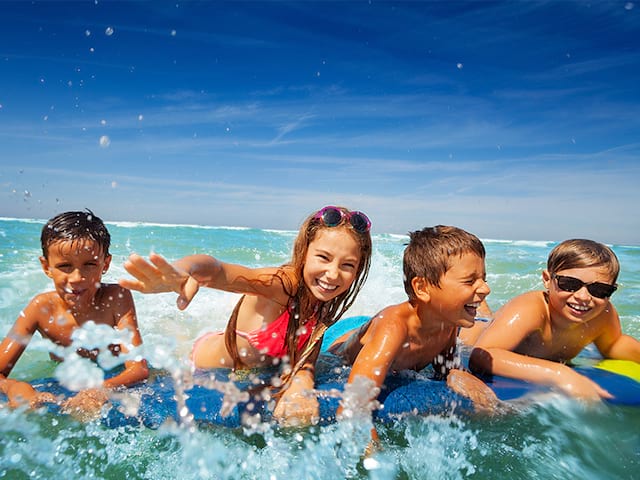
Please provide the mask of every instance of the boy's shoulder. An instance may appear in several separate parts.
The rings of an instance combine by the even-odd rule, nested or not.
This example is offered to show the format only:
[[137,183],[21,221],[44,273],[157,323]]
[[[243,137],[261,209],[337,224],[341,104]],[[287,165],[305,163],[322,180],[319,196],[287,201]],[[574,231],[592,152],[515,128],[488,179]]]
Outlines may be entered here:
[[506,321],[513,323],[526,324],[530,325],[534,324],[542,326],[550,320],[550,313],[547,292],[539,290],[523,293],[513,298],[497,311],[494,316],[494,321],[490,324],[499,324]]
[[66,306],[56,291],[53,290],[40,293],[34,296],[20,313],[18,321],[35,324],[40,324],[44,321],[48,321],[52,315],[68,310]]
[[380,311],[374,318],[379,318],[380,321],[392,323],[403,322],[407,322],[413,318],[417,318],[417,314],[414,308],[409,301],[406,301],[401,303],[387,306]]
[[43,312],[51,309],[62,302],[59,295],[55,290],[51,290],[37,294],[30,300],[28,306],[34,306],[42,310]]
[[409,330],[411,325],[418,319],[416,312],[409,302],[403,302],[403,303],[387,306],[369,320],[366,329],[370,335],[375,332],[379,334],[385,332],[391,332],[397,335],[406,335]]
[[515,297],[506,304],[518,308],[529,308],[546,309],[548,303],[547,292],[540,290],[536,290],[523,293]]

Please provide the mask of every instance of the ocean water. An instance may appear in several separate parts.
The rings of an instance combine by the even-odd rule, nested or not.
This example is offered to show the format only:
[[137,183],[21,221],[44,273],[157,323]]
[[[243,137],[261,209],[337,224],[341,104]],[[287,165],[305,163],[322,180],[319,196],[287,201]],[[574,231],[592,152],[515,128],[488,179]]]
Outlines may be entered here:
[[[0,478],[43,478],[184,479],[215,478],[278,479],[290,478],[453,479],[569,479],[636,479],[640,468],[640,408],[601,405],[588,407],[556,396],[516,414],[498,417],[444,415],[410,416],[390,425],[378,425],[383,448],[376,456],[363,462],[361,454],[368,441],[370,424],[364,421],[290,430],[265,425],[250,430],[169,422],[156,430],[134,427],[107,428],[99,422],[82,424],[62,415],[16,411],[0,406]],[[191,253],[210,253],[225,261],[254,266],[277,265],[288,261],[295,232],[213,227],[110,223],[113,259],[111,269],[103,279],[109,283],[127,275],[121,265],[132,251],[144,255],[154,250],[172,260]],[[185,312],[176,310],[174,294],[148,295],[134,294],[145,350],[156,366],[176,370],[188,367],[186,362],[193,340],[205,331],[223,328],[238,296],[204,289]],[[41,222],[0,218],[0,335],[5,335],[24,306],[36,294],[52,287],[38,263]],[[541,287],[540,275],[553,242],[486,240],[488,281],[492,289],[489,302],[494,310],[515,294]],[[369,280],[348,315],[370,315],[389,303],[404,301],[401,262],[406,236],[374,233],[374,255]],[[640,338],[640,247],[612,245],[622,264],[618,290],[612,300],[620,312],[624,332]],[[26,380],[55,375],[57,365],[49,360],[46,343],[34,338],[11,375]]]

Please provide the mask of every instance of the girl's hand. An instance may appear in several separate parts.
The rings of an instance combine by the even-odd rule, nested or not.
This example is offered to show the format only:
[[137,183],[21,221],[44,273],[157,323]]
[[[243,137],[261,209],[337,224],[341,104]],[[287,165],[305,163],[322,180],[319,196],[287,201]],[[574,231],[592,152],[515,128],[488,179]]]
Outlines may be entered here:
[[102,407],[108,400],[108,395],[105,389],[99,388],[91,388],[80,392],[62,403],[62,412],[69,414],[77,420],[83,422],[92,420],[99,417]]
[[162,256],[155,254],[150,254],[149,258],[150,262],[136,254],[132,254],[124,264],[124,268],[137,280],[120,279],[119,283],[122,287],[144,293],[150,293],[175,292],[179,294],[177,305],[180,310],[184,310],[189,304],[199,289],[198,282],[186,272],[175,267],[165,260]]
[[49,392],[37,392],[35,396],[31,398],[30,403],[30,408],[35,409],[40,407],[48,403],[58,403],[56,396]]
[[287,426],[300,426],[316,424],[319,419],[319,403],[312,388],[308,388],[303,382],[296,382],[295,378],[291,385],[283,394],[279,400],[274,411],[273,415],[280,425]]

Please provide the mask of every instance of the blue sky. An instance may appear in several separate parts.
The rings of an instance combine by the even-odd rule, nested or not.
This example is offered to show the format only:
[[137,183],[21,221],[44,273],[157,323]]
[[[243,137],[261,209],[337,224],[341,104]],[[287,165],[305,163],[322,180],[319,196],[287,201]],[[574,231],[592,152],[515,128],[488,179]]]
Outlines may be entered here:
[[89,207],[106,220],[296,229],[307,214],[325,204],[339,204],[367,212],[377,233],[402,233],[435,224],[459,225],[483,238],[540,240],[586,237],[609,243],[640,244],[640,108],[640,2],[621,1],[399,2],[217,2],[1,1],[0,6],[0,216],[47,218],[61,211]]

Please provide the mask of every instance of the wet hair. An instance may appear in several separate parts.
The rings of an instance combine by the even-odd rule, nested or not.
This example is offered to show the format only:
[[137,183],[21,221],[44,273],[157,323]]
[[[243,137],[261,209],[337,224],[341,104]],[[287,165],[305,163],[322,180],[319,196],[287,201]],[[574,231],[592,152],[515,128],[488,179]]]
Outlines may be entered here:
[[441,278],[452,267],[452,258],[468,253],[475,254],[484,260],[486,254],[484,244],[474,235],[457,227],[438,225],[409,233],[410,240],[405,249],[403,259],[404,287],[409,299],[415,298],[412,284],[412,280],[417,277],[423,278],[431,285],[439,287]]
[[[348,309],[352,304],[365,283],[370,267],[372,252],[372,244],[370,232],[359,233],[349,224],[348,215],[342,215],[340,223],[334,226],[326,226],[321,220],[316,218],[317,211],[308,216],[301,226],[298,235],[294,241],[291,261],[283,266],[295,270],[293,278],[283,269],[275,276],[266,281],[280,281],[289,298],[288,307],[291,313],[287,328],[286,338],[290,364],[295,365],[299,358],[298,345],[298,333],[302,325],[315,315],[318,320],[317,326],[323,323],[328,327],[336,322]],[[357,268],[355,279],[349,289],[330,301],[322,304],[317,308],[315,299],[305,283],[303,273],[305,261],[309,246],[321,230],[342,228],[357,241],[360,251],[360,261]],[[225,330],[225,344],[233,360],[235,369],[243,363],[237,351],[236,332],[237,312],[240,306],[237,305]],[[343,207],[335,207],[340,209],[344,214],[349,214],[350,210]]]
[[88,208],[86,211],[73,211],[61,213],[49,220],[44,226],[41,233],[41,245],[44,258],[48,258],[48,250],[51,245],[61,241],[81,242],[88,240],[94,241],[101,249],[102,254],[106,257],[109,255],[110,239],[110,235],[102,220],[91,212]]
[[586,239],[570,239],[562,242],[552,249],[547,260],[547,270],[551,274],[564,270],[577,268],[600,267],[606,268],[611,277],[612,283],[616,282],[620,269],[620,265],[617,257],[613,251],[605,245],[595,241]]

